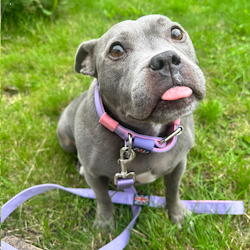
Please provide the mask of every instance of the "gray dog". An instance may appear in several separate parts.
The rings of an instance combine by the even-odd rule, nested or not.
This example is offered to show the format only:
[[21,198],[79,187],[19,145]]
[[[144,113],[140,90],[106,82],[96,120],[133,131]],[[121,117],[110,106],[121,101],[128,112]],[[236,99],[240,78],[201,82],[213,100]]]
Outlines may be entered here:
[[[198,61],[192,43],[188,34],[179,24],[162,15],[151,15],[142,17],[135,21],[124,21],[115,25],[100,38],[84,42],[78,48],[75,59],[75,70],[79,73],[95,77],[88,91],[81,94],[69,104],[60,117],[57,134],[61,147],[68,152],[77,153],[80,166],[80,171],[85,177],[88,184],[94,191],[97,201],[97,211],[94,226],[104,228],[114,224],[112,213],[112,203],[108,193],[108,186],[109,180],[114,180],[114,176],[121,171],[121,166],[116,162],[120,157],[120,150],[124,145],[124,141],[117,133],[113,133],[118,123],[132,132],[151,137],[165,137],[168,133],[170,123],[179,119],[183,131],[174,146],[168,151],[159,153],[141,146],[134,160],[126,165],[128,173],[133,172],[136,176],[136,184],[150,183],[163,175],[165,179],[167,210],[172,223],[181,223],[188,212],[182,204],[179,197],[179,188],[181,179],[186,167],[187,155],[194,143],[195,138],[193,114],[199,102],[205,95],[205,80],[202,72],[198,65]],[[107,126],[99,122],[100,116],[97,111],[95,100],[96,87],[100,97],[105,113]],[[166,142],[155,143],[161,149],[161,144]],[[130,137],[132,143],[136,140]],[[146,154],[140,152],[152,152]]]

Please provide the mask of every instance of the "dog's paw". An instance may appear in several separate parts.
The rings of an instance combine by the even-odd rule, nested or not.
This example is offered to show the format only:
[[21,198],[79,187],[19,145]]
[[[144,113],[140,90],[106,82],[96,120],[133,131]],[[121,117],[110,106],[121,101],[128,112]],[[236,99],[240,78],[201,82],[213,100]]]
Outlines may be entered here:
[[187,227],[187,230],[189,234],[195,227],[193,216],[191,219],[192,212],[185,208],[181,202],[178,202],[177,205],[173,206],[168,210],[168,214],[172,224],[177,224],[177,228],[179,229],[183,229],[183,226]]
[[115,224],[113,216],[108,220],[103,216],[102,217],[100,216],[96,216],[93,226],[94,229],[103,231],[104,232],[109,232],[113,230],[115,226]]
[[177,202],[176,204],[168,207],[167,209],[169,217],[173,225],[174,224],[178,223],[178,227],[182,227],[183,221],[184,223],[184,218],[190,218],[192,213],[187,209],[184,206],[181,202]]
[[188,219],[186,221],[186,219],[181,222],[179,222],[176,224],[178,229],[180,230],[184,230],[186,229],[188,233],[191,233],[195,228],[195,224],[193,218],[191,220],[191,217],[184,217]]
[[189,223],[187,230],[188,233],[191,233],[195,228],[195,224],[193,218],[189,220],[188,225]]

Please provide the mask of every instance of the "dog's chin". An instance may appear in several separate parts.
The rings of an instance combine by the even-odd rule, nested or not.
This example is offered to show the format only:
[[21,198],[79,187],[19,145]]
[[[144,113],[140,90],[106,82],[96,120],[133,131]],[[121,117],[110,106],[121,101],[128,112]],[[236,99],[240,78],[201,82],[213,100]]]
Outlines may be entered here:
[[165,124],[188,115],[192,114],[198,106],[199,102],[193,93],[190,97],[180,99],[171,101],[160,100],[152,111],[150,115],[146,120],[156,123]]
[[170,101],[162,100],[160,99],[154,106],[151,110],[147,110],[146,112],[140,112],[139,114],[137,109],[137,114],[131,114],[131,113],[126,115],[126,122],[129,123],[149,123],[166,124],[170,122],[174,121],[178,119],[189,115],[193,113],[198,106],[199,104],[199,100],[193,93],[192,95],[186,98],[182,98],[177,100]]

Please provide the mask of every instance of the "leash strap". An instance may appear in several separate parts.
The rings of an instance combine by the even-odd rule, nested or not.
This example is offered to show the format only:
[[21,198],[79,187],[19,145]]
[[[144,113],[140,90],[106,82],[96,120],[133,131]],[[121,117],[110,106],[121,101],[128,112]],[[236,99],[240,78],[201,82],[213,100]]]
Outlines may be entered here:
[[[130,205],[133,213],[133,219],[122,233],[109,243],[101,248],[99,250],[114,250],[112,249],[120,250],[124,249],[130,239],[131,231],[141,211],[142,205],[148,205],[152,207],[165,207],[166,205],[165,197],[153,196],[138,195],[135,190],[134,186],[129,188],[124,190],[126,192],[110,191],[109,190],[109,194],[113,203],[123,204]],[[95,195],[92,189],[78,188],[66,188],[62,186],[56,184],[52,184],[48,183],[35,186],[25,189],[3,205],[1,209],[1,223],[19,206],[24,202],[35,195],[43,193],[50,190],[56,189],[60,189],[82,197],[88,198],[95,199]],[[196,201],[182,200],[183,205],[192,212],[197,213],[219,214],[223,214],[240,215],[244,214],[244,205],[243,201],[222,201],[216,200],[212,201],[202,200]],[[1,243],[2,250],[17,250],[17,249],[2,241]]]

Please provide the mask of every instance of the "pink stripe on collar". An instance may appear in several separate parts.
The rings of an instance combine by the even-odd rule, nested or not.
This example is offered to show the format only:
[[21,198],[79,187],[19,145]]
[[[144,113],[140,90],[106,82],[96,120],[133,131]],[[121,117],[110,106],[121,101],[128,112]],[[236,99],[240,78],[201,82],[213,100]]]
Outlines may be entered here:
[[107,128],[112,132],[114,132],[117,127],[119,124],[118,122],[113,119],[105,112],[104,113],[100,118],[99,123],[100,123]]

